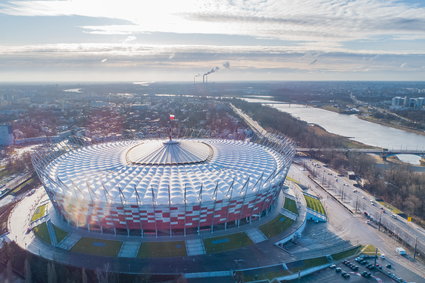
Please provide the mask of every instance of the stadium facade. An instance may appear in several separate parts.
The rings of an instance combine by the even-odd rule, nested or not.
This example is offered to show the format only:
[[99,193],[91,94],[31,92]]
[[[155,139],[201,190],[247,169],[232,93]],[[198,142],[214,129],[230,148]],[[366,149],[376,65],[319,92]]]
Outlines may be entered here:
[[82,143],[76,140],[72,140],[52,145],[33,156],[33,164],[56,211],[70,225],[104,233],[122,233],[130,235],[182,235],[198,233],[207,230],[211,232],[256,221],[268,213],[276,203],[296,150],[292,141],[282,136],[270,135],[254,141],[232,140],[208,138],[192,138],[125,140],[91,144]]

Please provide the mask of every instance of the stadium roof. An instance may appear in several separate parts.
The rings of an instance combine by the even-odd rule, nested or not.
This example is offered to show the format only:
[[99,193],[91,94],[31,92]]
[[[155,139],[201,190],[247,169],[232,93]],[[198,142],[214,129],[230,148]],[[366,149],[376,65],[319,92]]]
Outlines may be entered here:
[[236,198],[246,193],[254,193],[267,188],[272,184],[282,181],[288,168],[283,168],[287,158],[271,148],[255,143],[232,140],[200,139],[192,140],[166,141],[162,140],[137,140],[102,143],[84,147],[64,153],[48,164],[44,171],[50,178],[64,185],[58,193],[73,195],[77,192],[87,194],[87,198],[118,202],[122,198],[124,203],[151,204],[153,198],[156,204],[176,204],[193,203],[224,199],[229,198],[230,192]]
[[127,161],[134,164],[145,165],[167,165],[186,164],[202,162],[212,155],[212,149],[208,144],[198,141],[190,141],[186,140],[178,141],[173,140],[165,141],[158,140],[160,141],[152,141],[140,144],[135,146],[128,151],[126,157]]

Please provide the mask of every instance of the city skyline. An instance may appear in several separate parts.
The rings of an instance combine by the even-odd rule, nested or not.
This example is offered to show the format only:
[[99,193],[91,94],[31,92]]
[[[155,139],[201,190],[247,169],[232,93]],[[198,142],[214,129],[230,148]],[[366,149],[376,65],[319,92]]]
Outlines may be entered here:
[[[393,1],[371,0],[343,1],[251,1],[186,1],[182,2],[160,1],[142,4],[138,1],[88,1],[75,0],[71,1],[6,1],[0,4],[1,37],[0,42],[0,82],[95,81],[192,81],[197,74],[201,75],[215,69],[215,73],[210,76],[209,81],[244,80],[423,80],[425,75],[425,5],[420,1]],[[202,76],[197,76],[197,81],[202,81]]]

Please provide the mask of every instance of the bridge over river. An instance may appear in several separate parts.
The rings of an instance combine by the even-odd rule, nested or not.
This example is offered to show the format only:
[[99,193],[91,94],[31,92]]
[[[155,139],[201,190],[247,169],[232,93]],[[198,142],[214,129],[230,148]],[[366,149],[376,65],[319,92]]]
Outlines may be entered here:
[[390,149],[365,148],[297,148],[297,152],[328,152],[332,151],[335,152],[352,153],[350,152],[357,153],[366,153],[375,154],[380,156],[384,159],[390,156],[402,154],[416,155],[421,157],[425,157],[425,150],[398,149],[400,150],[393,149],[389,150]]

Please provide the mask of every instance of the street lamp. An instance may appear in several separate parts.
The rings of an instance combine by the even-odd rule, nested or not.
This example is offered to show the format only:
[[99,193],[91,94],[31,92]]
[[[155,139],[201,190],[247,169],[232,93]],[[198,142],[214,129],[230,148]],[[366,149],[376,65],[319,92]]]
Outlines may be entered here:
[[380,214],[378,226],[378,231],[380,231],[381,224],[381,220],[383,212],[382,210],[380,213]]

